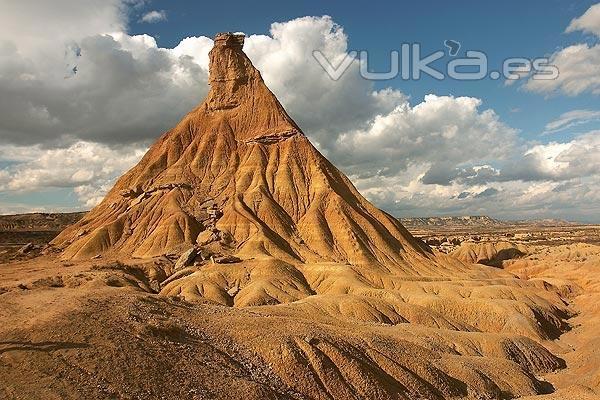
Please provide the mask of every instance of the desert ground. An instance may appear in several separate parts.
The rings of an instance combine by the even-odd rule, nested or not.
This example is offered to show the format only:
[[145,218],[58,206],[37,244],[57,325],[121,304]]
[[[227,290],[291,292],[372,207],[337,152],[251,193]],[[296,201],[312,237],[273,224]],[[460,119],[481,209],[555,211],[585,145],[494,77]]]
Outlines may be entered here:
[[[295,267],[279,265],[243,268],[246,276],[226,277],[233,264],[206,264],[185,268],[193,270],[212,269],[232,295],[227,299],[201,297],[173,287],[176,258],[162,257],[149,261],[99,258],[82,262],[62,261],[45,243],[83,214],[38,214],[1,218],[3,258],[0,271],[0,397],[8,399],[117,399],[310,398],[503,399],[507,398],[594,399],[600,395],[600,355],[598,349],[600,240],[599,226],[532,223],[460,224],[407,224],[416,237],[462,241],[451,253],[463,263],[421,276],[399,276],[335,265]],[[473,263],[493,260],[499,249],[518,249],[493,266]],[[18,252],[29,243],[36,243],[30,250]]]
[[155,142],[138,164],[122,175],[100,203],[85,214],[55,215],[44,214],[4,217],[0,266],[0,399],[497,399],[530,398],[595,399],[600,395],[600,344],[597,336],[600,252],[598,227],[548,221],[503,223],[480,217],[441,220],[423,218],[403,222],[369,202],[340,170],[325,158],[283,108],[243,50],[243,34],[217,34],[209,58],[209,92],[207,98]]

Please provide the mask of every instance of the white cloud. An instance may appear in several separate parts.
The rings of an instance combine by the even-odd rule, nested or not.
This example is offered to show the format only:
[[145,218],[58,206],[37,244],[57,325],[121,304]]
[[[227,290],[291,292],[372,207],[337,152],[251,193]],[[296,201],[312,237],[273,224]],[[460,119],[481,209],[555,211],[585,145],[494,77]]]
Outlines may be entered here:
[[[34,0],[22,0],[18,1],[3,1],[0,16],[0,42],[12,44],[15,48],[17,56],[30,63],[31,68],[38,65],[37,76],[52,77],[54,64],[64,61],[65,47],[85,37],[118,31],[124,31],[126,27],[126,15],[127,9],[120,0],[106,0],[102,1],[90,0],[54,0],[50,2],[42,2]],[[6,55],[4,50],[1,54]]]
[[553,80],[543,80],[531,78],[525,83],[524,88],[529,91],[547,94],[559,93],[560,92],[568,96],[576,96],[588,92],[596,95],[600,94],[600,74],[597,73],[600,69],[600,45],[591,45],[583,43],[570,46],[558,51],[551,55],[549,63],[556,66],[559,71],[559,75],[557,79]]
[[[5,143],[28,144],[59,142],[66,143],[78,140],[91,140],[108,143],[123,142],[134,142],[155,137],[178,121],[180,117],[197,103],[207,91],[207,72],[189,56],[175,50],[159,48],[152,37],[145,35],[130,36],[125,33],[127,8],[121,1],[113,0],[104,2],[61,0],[47,4],[26,0],[21,2],[12,2],[0,15],[0,90],[4,95],[0,97],[0,140]],[[207,46],[202,52],[207,53],[212,42],[198,39],[197,51],[199,46]]]
[[593,5],[581,16],[572,20],[566,30],[567,33],[578,31],[582,31],[593,34],[600,37],[600,3]]
[[566,173],[569,169],[569,161],[562,159],[561,155],[570,150],[574,144],[572,143],[557,143],[553,142],[547,144],[534,146],[525,153],[523,158],[527,161],[527,171],[523,171],[528,174],[532,174],[534,178],[538,177],[537,175],[548,177],[557,177]]
[[[63,65],[57,66],[30,63],[13,52],[12,65],[17,61],[22,67],[3,72],[11,65],[0,62],[0,90],[11,95],[0,98],[0,133],[4,141],[16,143],[34,143],[73,139],[93,140],[105,142],[134,141],[151,138],[174,125],[183,114],[193,107],[207,91],[207,73],[188,56],[175,54],[171,51],[158,48],[154,39],[145,35],[131,36],[119,33],[110,35],[99,35],[83,38],[77,45],[77,51],[81,53],[73,67],[77,72],[65,80]],[[39,69],[54,67],[63,69],[60,78],[45,78]]]
[[452,171],[444,171],[446,179],[436,183],[445,184],[456,183],[474,185],[513,181],[533,182],[538,181],[550,181],[559,182],[574,179],[600,175],[600,131],[590,131],[567,142],[552,142],[544,144],[528,144],[525,151],[507,157],[495,159],[499,167],[483,166],[468,168],[458,168]]
[[[600,94],[600,58],[600,44],[579,43],[569,46],[554,53],[550,56],[550,64],[556,66],[560,72],[556,80],[542,80],[531,77],[524,85],[525,90],[546,94],[562,93],[568,96],[575,96],[585,93]],[[582,31],[594,34],[600,37],[600,2],[590,7],[581,17],[573,19],[567,28],[566,32]]]
[[563,163],[568,163],[568,174],[562,176],[563,178],[592,176],[600,174],[600,130],[595,130],[579,136],[569,143],[569,147],[557,155],[556,162]]
[[150,23],[156,23],[167,20],[167,15],[166,11],[162,10],[158,11],[157,10],[154,10],[144,13],[140,19],[141,22]]
[[4,190],[6,187],[6,186],[10,180],[10,174],[5,170],[0,170],[0,190]]
[[460,165],[467,163],[480,163],[492,159],[505,157],[515,150],[516,136],[517,132],[500,121],[499,117],[491,110],[480,110],[481,100],[475,98],[427,95],[422,103],[412,106],[406,101],[401,103],[389,113],[376,116],[365,129],[352,130],[341,135],[330,151],[334,158],[340,161],[350,173],[363,177],[379,175],[397,175],[411,165],[428,166],[422,179],[426,183],[447,183],[449,178],[447,174]]
[[[113,183],[115,179],[132,166],[141,158],[145,151],[145,146],[139,145],[111,147],[97,143],[85,142],[77,142],[68,147],[55,149],[45,149],[38,146],[32,147],[9,146],[3,148],[3,153],[16,154],[19,161],[11,166],[0,170],[0,186],[14,194],[16,192],[34,192],[44,188],[73,188],[84,206],[91,207],[98,203]],[[4,160],[10,160],[10,156],[3,156]]]
[[562,114],[557,119],[553,120],[546,124],[544,134],[553,133],[589,123],[600,120],[600,111],[584,110],[574,110]]
[[600,209],[600,189],[600,131],[591,131],[568,142],[532,145],[520,155],[501,160],[502,167],[497,168],[487,165],[460,168],[449,172],[437,183],[427,184],[424,180],[429,168],[427,164],[413,165],[396,175],[368,177],[353,176],[353,180],[362,193],[381,207],[397,215],[489,214],[506,218],[525,217],[532,218],[539,217],[576,218],[589,221],[590,217],[596,218]]

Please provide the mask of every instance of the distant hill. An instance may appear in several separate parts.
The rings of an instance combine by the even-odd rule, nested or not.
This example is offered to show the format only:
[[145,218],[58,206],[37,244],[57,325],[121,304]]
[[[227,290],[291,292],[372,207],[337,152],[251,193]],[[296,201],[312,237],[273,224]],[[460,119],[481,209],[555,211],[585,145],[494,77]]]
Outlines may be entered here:
[[80,220],[85,214],[85,212],[74,212],[72,213],[33,213],[10,215],[0,215],[0,231],[20,232],[29,231],[47,231],[58,232],[70,225]]
[[506,221],[506,223],[517,225],[525,225],[546,226],[561,226],[578,225],[582,225],[582,223],[578,223],[561,219],[556,219],[548,218],[546,219],[528,220],[524,220]]
[[404,218],[400,218],[400,222],[407,227],[434,226],[497,226],[506,225],[507,222],[498,220],[487,216],[445,216],[441,217],[424,217]]
[[[575,225],[576,223],[558,219],[522,220],[501,220],[486,216],[444,216],[440,217],[423,217],[399,218],[399,220],[405,227],[442,227],[446,226],[451,227],[496,227],[522,225],[549,226],[562,226]],[[42,232],[46,231],[57,232],[61,231],[70,225],[80,220],[87,212],[72,212],[70,213],[30,213],[10,215],[0,215],[0,232],[13,231],[11,232],[32,231]]]
[[442,216],[440,217],[423,217],[401,218],[399,219],[402,224],[407,227],[491,227],[514,226],[522,225],[545,226],[561,226],[576,225],[576,223],[558,219],[521,220],[501,220],[486,216]]

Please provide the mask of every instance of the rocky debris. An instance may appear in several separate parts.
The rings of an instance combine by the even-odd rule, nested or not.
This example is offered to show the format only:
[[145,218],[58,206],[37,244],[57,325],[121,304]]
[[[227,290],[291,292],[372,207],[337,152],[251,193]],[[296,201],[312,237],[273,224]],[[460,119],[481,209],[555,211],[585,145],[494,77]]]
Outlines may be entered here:
[[298,131],[294,130],[282,133],[264,136],[246,141],[246,144],[267,144],[265,145],[273,144],[284,141],[298,134]]
[[93,259],[98,259],[102,258],[102,255],[100,254],[98,254],[90,258],[92,259],[95,260]]
[[217,241],[219,240],[219,236],[218,233],[212,230],[205,230],[199,234],[198,239],[197,237],[197,242],[200,246],[204,246]]
[[234,286],[227,290],[228,295],[231,295],[229,296],[234,297],[240,290],[239,286],[237,285]]
[[81,237],[87,234],[88,232],[88,230],[86,229],[81,229],[76,235],[76,237]]
[[168,184],[164,184],[153,187],[145,192],[151,194],[157,191],[168,190],[177,189],[175,188],[187,189],[191,189],[190,185],[186,183],[166,183]]
[[223,214],[221,210],[220,211],[216,205],[213,205],[213,206],[209,208],[206,210],[208,214],[211,218],[216,219],[220,218]]
[[139,204],[145,199],[150,196],[149,195],[149,194],[145,192],[142,193],[130,202],[129,207],[133,207]]
[[182,253],[180,257],[176,261],[174,269],[177,270],[188,266],[192,264],[199,252],[197,248],[196,247],[192,247]]
[[225,256],[221,256],[213,257],[215,263],[220,264],[227,264],[238,263],[242,261],[241,259],[235,256],[229,255],[223,255]]
[[[130,208],[140,204],[144,200],[148,198],[154,194],[160,192],[169,191],[174,189],[179,188],[190,190],[191,186],[185,183],[168,183],[152,187],[144,191],[139,185],[134,188],[125,189],[119,192],[121,196],[125,198],[132,199],[129,204]],[[116,206],[116,202],[111,205]]]
[[303,338],[304,342],[305,342],[310,345],[313,345],[317,343],[317,339],[313,338],[315,337],[309,336],[308,335]]
[[212,243],[219,242],[223,245],[228,246],[235,241],[232,235],[227,232],[222,231],[214,227],[213,227],[204,231],[199,234],[196,240],[197,244],[201,246],[206,246]]
[[156,293],[160,292],[161,286],[159,281],[155,280],[150,280],[148,283],[148,285],[153,292]]
[[171,252],[163,255],[164,258],[169,262],[173,263],[179,259],[180,255],[180,254],[172,252]]
[[209,199],[204,201],[200,204],[199,204],[198,208],[202,209],[206,209],[215,207],[216,204],[214,200],[213,199]]
[[122,197],[129,198],[135,198],[144,192],[140,186],[135,186],[137,187],[125,189],[120,191],[119,193]]
[[34,249],[34,247],[33,243],[27,243],[27,244],[21,247],[18,251],[18,253],[23,255],[28,253]]
[[219,235],[220,241],[223,245],[227,246],[231,246],[235,241],[234,237],[228,232],[224,231],[219,231]]
[[441,245],[442,243],[440,239],[436,238],[427,238],[429,239],[425,239],[425,243],[430,246],[436,247]]

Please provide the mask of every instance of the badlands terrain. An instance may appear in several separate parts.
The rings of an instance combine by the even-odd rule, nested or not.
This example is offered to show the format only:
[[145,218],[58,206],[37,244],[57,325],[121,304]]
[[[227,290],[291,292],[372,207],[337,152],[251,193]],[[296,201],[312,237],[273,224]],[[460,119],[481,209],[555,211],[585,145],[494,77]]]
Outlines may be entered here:
[[346,176],[321,155],[282,107],[243,51],[243,35],[219,34],[210,53],[210,92],[205,100],[156,141],[138,165],[123,175],[98,206],[86,214],[4,217],[0,271],[0,399],[238,399],[596,399],[600,394],[600,358],[597,337],[600,253],[598,227],[528,223],[502,224],[470,220],[469,224],[423,223],[403,224],[362,197]]

